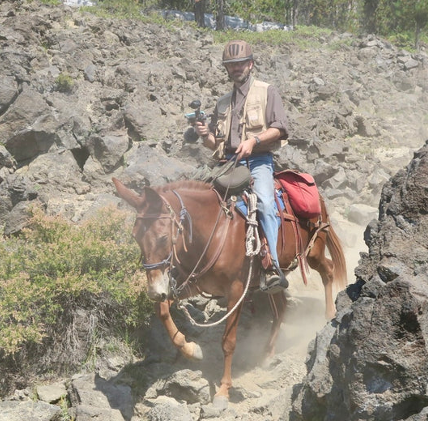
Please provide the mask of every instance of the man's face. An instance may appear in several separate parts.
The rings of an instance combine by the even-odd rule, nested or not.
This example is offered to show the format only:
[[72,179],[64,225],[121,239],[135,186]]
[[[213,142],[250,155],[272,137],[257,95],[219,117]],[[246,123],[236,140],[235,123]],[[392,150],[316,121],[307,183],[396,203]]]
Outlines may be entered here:
[[244,83],[247,79],[253,67],[253,60],[245,60],[247,61],[229,63],[225,64],[225,66],[230,78],[232,79],[234,83],[239,85]]

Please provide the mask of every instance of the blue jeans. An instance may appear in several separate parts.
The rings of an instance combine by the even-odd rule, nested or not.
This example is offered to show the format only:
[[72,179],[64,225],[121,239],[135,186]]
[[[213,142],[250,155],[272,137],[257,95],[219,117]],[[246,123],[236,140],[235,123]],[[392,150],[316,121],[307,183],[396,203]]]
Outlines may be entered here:
[[240,161],[240,164],[246,165],[248,163],[253,180],[253,191],[257,197],[257,206],[260,222],[268,244],[272,258],[279,265],[277,253],[278,227],[276,212],[274,192],[274,179],[273,175],[274,169],[273,156],[269,153],[249,157]]

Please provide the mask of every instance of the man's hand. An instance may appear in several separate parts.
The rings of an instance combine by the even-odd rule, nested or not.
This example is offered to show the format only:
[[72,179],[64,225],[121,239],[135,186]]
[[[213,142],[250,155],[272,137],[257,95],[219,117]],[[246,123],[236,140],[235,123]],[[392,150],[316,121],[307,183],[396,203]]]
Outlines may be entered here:
[[255,145],[256,145],[256,141],[254,138],[250,138],[240,143],[235,152],[238,156],[237,159],[239,160],[243,158],[249,157],[251,154]]
[[214,151],[215,151],[217,147],[216,142],[214,135],[210,133],[208,125],[205,123],[197,121],[194,126],[195,133],[200,137],[202,138],[204,146]]
[[197,121],[194,126],[194,129],[198,136],[203,138],[208,136],[209,134],[209,130],[208,125],[201,122]]

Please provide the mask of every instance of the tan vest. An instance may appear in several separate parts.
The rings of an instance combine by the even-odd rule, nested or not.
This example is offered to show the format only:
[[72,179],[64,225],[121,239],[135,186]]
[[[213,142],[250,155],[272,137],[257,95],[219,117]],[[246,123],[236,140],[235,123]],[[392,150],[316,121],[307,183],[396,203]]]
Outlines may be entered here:
[[[245,103],[241,119],[242,131],[241,142],[242,142],[267,130],[267,126],[265,118],[266,114],[267,96],[267,92],[269,84],[257,80],[253,80],[250,87]],[[225,143],[229,138],[231,123],[231,103],[233,90],[220,98],[217,103],[218,118],[216,132],[216,142],[217,148],[215,154],[219,159],[224,159]],[[266,145],[256,146],[253,150],[254,153],[259,152],[267,152],[277,149],[280,145],[280,140]]]

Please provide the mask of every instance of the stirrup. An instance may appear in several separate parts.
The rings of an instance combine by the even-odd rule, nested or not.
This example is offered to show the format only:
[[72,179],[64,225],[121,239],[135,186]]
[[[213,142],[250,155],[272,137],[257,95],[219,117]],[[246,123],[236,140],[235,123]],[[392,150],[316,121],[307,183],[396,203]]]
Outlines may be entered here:
[[[261,275],[260,286],[260,291],[270,294],[274,294],[282,291],[288,288],[289,283],[282,271],[274,261],[272,264],[274,268],[273,270],[265,272]],[[273,273],[269,278],[267,275],[268,273]]]

